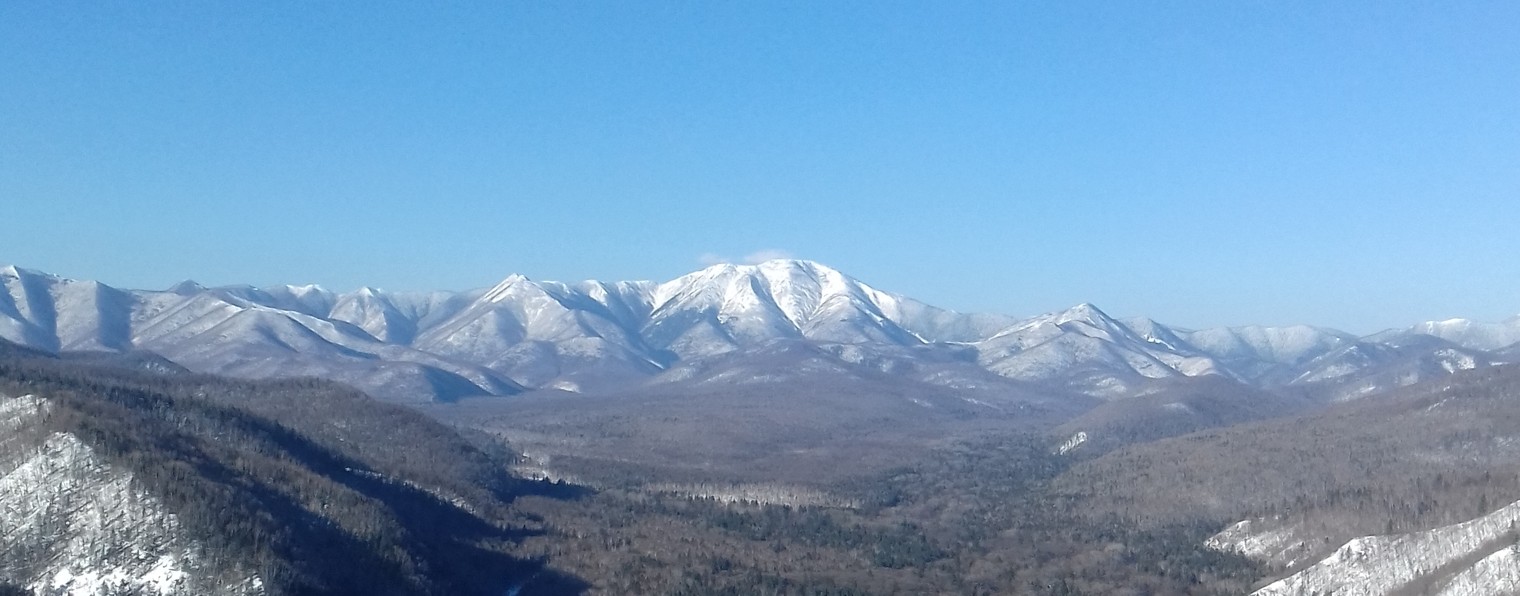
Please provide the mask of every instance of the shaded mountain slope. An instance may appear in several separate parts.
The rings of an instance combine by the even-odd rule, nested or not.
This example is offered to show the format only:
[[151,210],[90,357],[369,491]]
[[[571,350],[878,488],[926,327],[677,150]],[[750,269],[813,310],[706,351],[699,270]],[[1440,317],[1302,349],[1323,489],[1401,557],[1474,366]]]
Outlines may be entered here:
[[1156,380],[1138,396],[1104,403],[1057,427],[1058,436],[1068,437],[1081,433],[1083,438],[1079,453],[1084,456],[1107,452],[1127,445],[1145,443],[1207,429],[1226,427],[1248,422],[1286,416],[1304,412],[1318,405],[1316,401],[1301,395],[1263,391],[1220,376]]

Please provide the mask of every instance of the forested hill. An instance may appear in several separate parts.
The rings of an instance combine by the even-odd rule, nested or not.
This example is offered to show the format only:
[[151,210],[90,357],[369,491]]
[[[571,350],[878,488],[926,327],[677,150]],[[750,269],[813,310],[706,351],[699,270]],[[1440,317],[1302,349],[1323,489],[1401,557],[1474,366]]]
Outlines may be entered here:
[[183,594],[218,593],[445,594],[576,593],[580,584],[507,554],[528,530],[511,517],[508,506],[515,497],[543,485],[516,482],[505,473],[507,461],[473,445],[445,426],[406,409],[379,403],[352,389],[323,381],[248,382],[194,375],[159,375],[133,372],[107,362],[83,363],[39,356],[24,350],[0,350],[0,414],[7,432],[0,434],[0,501],[8,508],[0,568],[0,584],[41,589],[128,591]]

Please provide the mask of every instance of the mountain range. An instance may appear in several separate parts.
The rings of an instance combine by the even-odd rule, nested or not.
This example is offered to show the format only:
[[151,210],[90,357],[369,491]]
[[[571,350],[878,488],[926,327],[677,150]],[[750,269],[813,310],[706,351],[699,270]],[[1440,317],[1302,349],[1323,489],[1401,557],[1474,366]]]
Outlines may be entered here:
[[1310,326],[1186,329],[1143,318],[1116,319],[1090,303],[1033,317],[956,313],[878,289],[817,263],[785,260],[745,266],[718,265],[666,282],[538,282],[512,275],[493,287],[458,293],[331,292],[315,286],[206,287],[188,281],[160,291],[129,290],[12,267],[0,269],[0,504],[4,509],[0,593],[450,594],[973,593],[1396,593],[1487,594],[1516,575],[1511,527],[1520,506],[1515,430],[1520,414],[1520,352],[1520,322],[1430,321],[1366,336]]
[[315,286],[230,286],[209,288],[187,281],[164,290],[128,290],[11,266],[0,269],[0,338],[46,352],[150,352],[194,371],[252,378],[311,376],[345,382],[391,402],[426,402],[545,389],[592,393],[720,375],[722,366],[743,366],[746,352],[771,353],[789,347],[818,351],[842,367],[913,376],[918,380],[956,388],[1005,380],[1055,391],[1108,399],[1142,394],[1161,379],[1218,375],[1261,389],[1301,391],[1327,399],[1344,399],[1515,359],[1520,338],[1520,315],[1497,324],[1462,320],[1431,321],[1367,336],[1308,326],[1185,329],[1142,318],[1117,320],[1090,303],[1034,317],[958,313],[875,288],[820,263],[775,259],[756,265],[718,264],[666,282],[538,282],[513,274],[492,287],[461,292],[387,292],[370,288],[340,294]]

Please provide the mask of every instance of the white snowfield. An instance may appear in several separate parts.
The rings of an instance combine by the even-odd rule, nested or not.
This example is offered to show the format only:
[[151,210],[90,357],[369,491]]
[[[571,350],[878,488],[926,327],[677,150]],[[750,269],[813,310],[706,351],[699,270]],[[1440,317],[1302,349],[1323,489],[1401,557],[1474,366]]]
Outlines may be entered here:
[[[1353,539],[1310,567],[1268,585],[1252,593],[1257,596],[1305,596],[1329,594],[1340,596],[1366,596],[1390,594],[1400,590],[1447,596],[1503,595],[1520,593],[1520,535],[1516,535],[1516,524],[1520,519],[1520,501],[1473,520],[1424,531],[1384,536],[1370,536]],[[1291,564],[1294,553],[1301,552],[1302,543],[1290,528],[1254,533],[1249,522],[1241,522],[1210,539],[1210,547],[1235,551],[1258,560]]]
[[[35,594],[86,596],[133,593],[169,596],[190,595],[203,591],[189,586],[190,572],[196,568],[194,544],[184,536],[174,515],[167,513],[156,499],[133,486],[132,476],[102,461],[90,448],[71,434],[53,433],[15,461],[0,461],[0,543],[6,575],[25,581]],[[0,439],[15,451],[19,431],[47,411],[47,402],[31,396],[12,398],[0,396],[0,425],[7,433]],[[220,589],[219,594],[263,594],[262,581],[250,577],[241,584]],[[15,577],[16,567],[30,571],[29,576]]]
[[1341,396],[1351,397],[1497,361],[1486,353],[1520,342],[1520,317],[1491,325],[1455,319],[1361,338],[1335,330],[1305,326],[1179,330],[1148,319],[1116,320],[1091,304],[1025,319],[993,314],[961,314],[878,289],[810,260],[775,260],[756,265],[715,265],[667,282],[538,282],[513,274],[492,287],[464,292],[391,293],[371,288],[340,294],[314,286],[206,288],[188,281],[163,291],[120,290],[94,281],[78,281],[12,266],[0,268],[0,338],[42,350],[152,351],[195,371],[248,377],[317,376],[349,383],[388,399],[413,401],[481,394],[502,395],[539,387],[592,390],[655,379],[676,365],[786,341],[810,342],[860,363],[900,359],[904,349],[935,356],[921,361],[935,365],[951,360],[1013,379],[1057,385],[1104,398],[1132,394],[1151,379],[1219,374],[1262,387],[1311,384],[1334,384]]

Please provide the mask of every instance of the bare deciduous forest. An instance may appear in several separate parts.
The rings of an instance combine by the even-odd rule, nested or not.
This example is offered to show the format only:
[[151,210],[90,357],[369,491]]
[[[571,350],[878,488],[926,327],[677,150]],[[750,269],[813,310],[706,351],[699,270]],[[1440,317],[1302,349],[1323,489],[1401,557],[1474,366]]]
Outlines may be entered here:
[[[0,365],[0,394],[41,396],[52,405],[43,423],[8,441],[14,450],[60,431],[77,436],[169,506],[191,531],[204,558],[205,586],[256,573],[274,593],[492,594],[511,587],[526,593],[673,594],[1238,594],[1286,571],[1204,546],[1208,537],[1242,518],[1301,525],[1325,536],[1324,549],[1349,536],[1425,528],[1465,520],[1520,498],[1518,369],[1512,366],[1465,373],[1364,401],[1325,405],[1306,398],[1272,397],[1217,381],[1184,384],[1163,399],[1188,404],[1195,416],[1167,419],[1162,397],[1099,408],[1048,431],[1026,424],[997,425],[955,416],[937,422],[947,435],[924,441],[934,424],[915,425],[879,444],[868,465],[800,458],[781,480],[741,469],[749,453],[702,473],[679,460],[660,466],[634,456],[623,467],[604,456],[551,458],[561,473],[595,479],[586,485],[522,478],[509,472],[531,463],[501,441],[501,419],[476,417],[479,427],[451,428],[407,408],[379,402],[325,380],[243,381],[189,374],[137,372],[141,361],[59,359],[15,350]],[[4,577],[23,577],[40,552],[12,548],[0,562]],[[1054,449],[1072,430],[1087,430],[1095,441],[1062,456]],[[628,446],[638,446],[640,418],[620,421]],[[609,425],[608,419],[555,417],[553,423]]]

